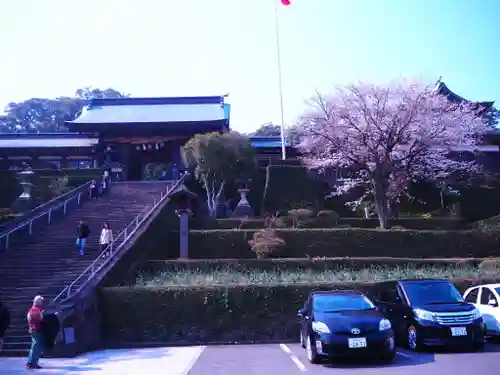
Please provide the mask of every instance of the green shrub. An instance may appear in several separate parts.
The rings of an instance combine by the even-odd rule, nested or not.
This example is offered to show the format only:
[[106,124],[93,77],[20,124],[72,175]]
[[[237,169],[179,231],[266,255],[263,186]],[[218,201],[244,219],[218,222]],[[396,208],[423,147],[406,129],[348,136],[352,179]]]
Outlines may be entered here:
[[335,211],[329,210],[322,210],[318,212],[316,216],[319,217],[325,217],[329,218],[333,221],[337,221],[341,218],[340,217]]
[[484,233],[499,233],[500,231],[500,215],[498,215],[482,220],[481,220],[471,224],[470,227]]
[[284,227],[289,227],[298,228],[305,224],[309,222],[315,217],[316,213],[315,211],[307,208],[299,208],[297,209],[289,210],[286,216],[281,219],[288,219],[291,221],[289,225],[285,225]]
[[325,186],[312,176],[305,167],[281,165],[269,165],[267,168],[267,174],[263,202],[263,212],[270,214],[280,211],[286,211],[301,208],[315,208],[321,206],[326,193]]
[[[105,288],[101,290],[99,301],[102,315],[102,338],[111,345],[127,343],[165,343],[187,344],[217,342],[267,342],[271,340],[297,340],[297,310],[302,307],[309,293],[315,290],[358,289],[370,296],[373,283],[330,283],[321,284],[262,286],[206,287],[123,287]],[[469,286],[495,281],[495,279],[474,279],[466,278],[452,280],[460,291],[465,291]]]
[[[473,231],[430,231],[400,230],[392,231],[372,229],[346,228],[339,229],[281,229],[276,231],[286,244],[280,252],[280,256],[293,258],[308,257],[362,257],[366,256],[409,257],[423,258],[430,257],[483,257],[494,256],[500,253],[496,237],[483,234]],[[190,258],[253,258],[254,256],[248,244],[253,235],[254,230],[192,230],[189,235]],[[151,254],[150,259],[155,259],[156,254]]]
[[500,258],[490,258],[482,261],[478,266],[480,270],[490,272],[495,272],[496,274],[500,274]]
[[292,271],[325,271],[346,268],[355,271],[372,267],[411,267],[415,268],[428,267],[439,267],[443,269],[453,267],[471,267],[486,268],[498,263],[497,259],[481,258],[424,258],[365,257],[359,258],[345,257],[341,258],[281,258],[259,259],[202,259],[180,260],[146,260],[140,264],[136,264],[136,275],[145,274],[152,275],[164,272],[175,273],[181,273],[187,271],[213,272],[219,270],[231,270],[235,272],[281,271],[285,270]]

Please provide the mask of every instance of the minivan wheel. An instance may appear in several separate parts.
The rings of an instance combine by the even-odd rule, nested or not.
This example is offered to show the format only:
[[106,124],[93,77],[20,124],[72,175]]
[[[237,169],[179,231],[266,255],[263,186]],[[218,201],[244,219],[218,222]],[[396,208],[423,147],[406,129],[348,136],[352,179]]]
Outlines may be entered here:
[[314,364],[318,363],[319,359],[316,350],[316,348],[313,342],[312,343],[312,338],[309,336],[306,341],[306,349],[308,360],[310,363]]
[[414,325],[410,325],[408,328],[407,333],[407,346],[411,349],[415,351],[418,351],[422,349],[422,346],[420,338],[417,329]]
[[485,346],[485,342],[483,341],[484,342],[479,342],[472,345],[472,350],[475,351],[480,352],[484,351]]

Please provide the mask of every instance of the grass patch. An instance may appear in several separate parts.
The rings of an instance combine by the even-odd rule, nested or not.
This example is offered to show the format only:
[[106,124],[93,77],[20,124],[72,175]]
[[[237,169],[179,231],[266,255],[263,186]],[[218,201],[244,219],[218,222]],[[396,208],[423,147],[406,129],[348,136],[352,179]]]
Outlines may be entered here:
[[431,266],[416,267],[411,265],[393,267],[375,266],[358,269],[353,269],[346,267],[322,270],[318,269],[278,269],[274,270],[240,269],[236,270],[229,266],[222,266],[209,270],[198,269],[172,270],[166,270],[151,274],[144,272],[140,273],[136,281],[136,286],[196,286],[200,287],[250,285],[284,285],[321,284],[349,282],[373,282],[397,279],[430,278],[448,279],[457,278],[486,278],[498,276],[500,269],[497,265],[486,267],[475,265]]

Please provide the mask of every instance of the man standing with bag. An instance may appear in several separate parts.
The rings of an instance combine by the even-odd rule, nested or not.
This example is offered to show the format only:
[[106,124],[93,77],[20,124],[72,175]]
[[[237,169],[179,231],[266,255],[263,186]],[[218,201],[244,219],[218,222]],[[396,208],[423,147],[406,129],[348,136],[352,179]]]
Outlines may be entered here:
[[27,316],[29,331],[31,335],[32,339],[32,343],[28,358],[28,361],[26,365],[26,369],[42,369],[38,364],[39,359],[43,351],[44,340],[42,330],[41,328],[43,319],[43,308],[44,298],[41,296],[36,296],[33,302],[33,306],[29,310]]

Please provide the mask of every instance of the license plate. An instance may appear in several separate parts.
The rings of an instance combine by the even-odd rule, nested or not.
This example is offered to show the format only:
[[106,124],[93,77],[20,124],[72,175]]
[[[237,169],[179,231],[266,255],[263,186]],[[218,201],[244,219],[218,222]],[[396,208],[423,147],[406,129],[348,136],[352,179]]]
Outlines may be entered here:
[[366,338],[349,338],[348,340],[348,344],[349,348],[363,348],[367,347],[367,343]]
[[322,342],[320,341],[316,341],[316,349],[318,353],[323,353],[322,344]]
[[467,331],[466,327],[451,327],[451,330],[452,336],[467,336]]

